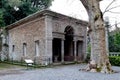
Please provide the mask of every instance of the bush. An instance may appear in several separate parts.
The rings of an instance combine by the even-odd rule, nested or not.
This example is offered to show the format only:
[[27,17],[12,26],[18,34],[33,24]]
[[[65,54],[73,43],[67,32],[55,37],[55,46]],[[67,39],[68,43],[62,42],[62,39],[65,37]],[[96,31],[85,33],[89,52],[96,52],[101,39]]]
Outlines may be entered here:
[[120,66],[120,56],[110,56],[109,58],[111,65],[118,66]]
[[87,55],[85,61],[87,64],[90,60],[90,53],[87,53]]

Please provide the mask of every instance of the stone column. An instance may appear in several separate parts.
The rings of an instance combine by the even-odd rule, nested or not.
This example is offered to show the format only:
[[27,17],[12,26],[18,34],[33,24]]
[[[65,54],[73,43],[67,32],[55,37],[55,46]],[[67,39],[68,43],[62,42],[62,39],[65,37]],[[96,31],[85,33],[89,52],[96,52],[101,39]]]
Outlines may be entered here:
[[52,58],[53,54],[52,53],[52,39],[46,39],[46,43],[44,44],[46,44],[45,48],[46,46],[45,50],[46,48],[45,53],[44,57],[46,57],[44,59],[46,63],[45,64],[45,65],[52,64],[53,63]]
[[52,62],[52,38],[53,40],[52,33],[52,16],[48,15],[50,14],[45,14],[45,54],[44,55],[46,59],[45,58],[46,62],[45,64],[51,64]]
[[62,39],[61,42],[61,61],[63,64],[64,60],[64,39]]
[[74,61],[77,61],[77,42],[78,41],[74,40]]

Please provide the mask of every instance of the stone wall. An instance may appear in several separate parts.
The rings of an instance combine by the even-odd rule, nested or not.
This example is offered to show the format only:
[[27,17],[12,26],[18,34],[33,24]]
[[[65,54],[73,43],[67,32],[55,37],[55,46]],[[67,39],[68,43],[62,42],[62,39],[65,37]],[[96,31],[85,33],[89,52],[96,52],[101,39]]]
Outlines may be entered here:
[[[38,18],[33,20],[32,20],[23,24],[19,24],[21,25],[15,27],[15,28],[9,30],[9,54],[10,58],[13,58],[13,60],[21,60],[21,57],[24,57],[29,58],[34,60],[34,57],[36,57],[35,53],[35,41],[39,40],[37,41],[39,41],[39,46],[40,44],[39,48],[39,52],[40,52],[39,56],[36,56],[41,58],[42,56],[45,52],[45,43],[44,45],[45,41],[45,25],[44,18]],[[26,52],[27,50],[26,56],[23,56],[23,43],[26,43],[27,47],[26,48]],[[14,46],[14,52],[13,49],[13,44]]]
[[53,17],[53,22],[52,20],[53,24],[53,38],[56,38],[65,39],[65,35],[64,37],[65,33],[66,32],[64,32],[66,27],[69,26],[71,26],[74,30],[74,41],[82,41],[83,43],[82,49],[82,53],[80,55],[83,61],[83,58],[84,60],[86,56],[86,52],[87,40],[87,27],[88,23],[84,21],[79,20],[72,18],[60,15],[57,15],[57,17]]

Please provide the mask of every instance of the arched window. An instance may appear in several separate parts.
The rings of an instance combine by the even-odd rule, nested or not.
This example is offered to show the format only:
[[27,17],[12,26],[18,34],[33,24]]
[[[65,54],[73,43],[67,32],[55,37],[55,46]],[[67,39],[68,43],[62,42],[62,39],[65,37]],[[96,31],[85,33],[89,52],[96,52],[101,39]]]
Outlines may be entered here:
[[65,39],[70,39],[71,40],[72,39],[73,41],[74,29],[70,26],[68,26],[66,27],[64,33],[65,31]]

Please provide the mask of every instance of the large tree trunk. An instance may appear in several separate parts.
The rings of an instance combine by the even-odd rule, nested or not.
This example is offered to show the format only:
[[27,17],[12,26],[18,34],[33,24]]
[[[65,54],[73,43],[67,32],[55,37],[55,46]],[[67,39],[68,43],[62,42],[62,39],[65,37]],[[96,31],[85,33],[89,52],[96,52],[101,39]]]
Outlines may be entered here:
[[107,55],[106,47],[105,34],[105,29],[103,17],[102,13],[100,9],[99,4],[100,0],[81,0],[81,1],[86,9],[89,17],[89,33],[91,40],[91,60],[94,60],[96,62],[97,66],[97,68],[95,68],[101,72],[106,73],[110,73],[112,72],[111,65],[109,61],[109,59]]

